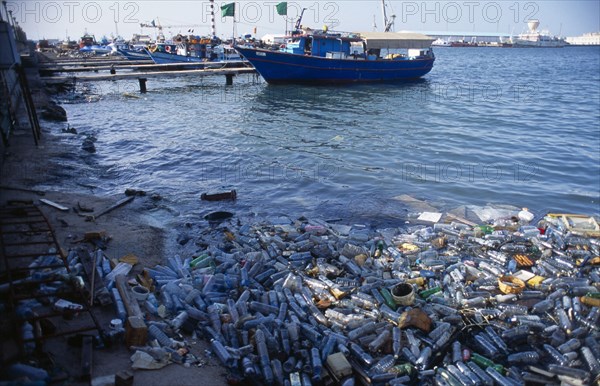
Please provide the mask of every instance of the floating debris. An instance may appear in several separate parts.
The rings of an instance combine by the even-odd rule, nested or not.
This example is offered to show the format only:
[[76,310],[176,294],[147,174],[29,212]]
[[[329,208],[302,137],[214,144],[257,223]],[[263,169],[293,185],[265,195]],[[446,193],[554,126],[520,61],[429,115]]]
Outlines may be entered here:
[[237,194],[236,190],[232,190],[229,192],[217,193],[213,194],[203,193],[201,195],[201,200],[206,201],[215,201],[232,200],[236,200],[237,196]]
[[171,322],[152,324],[150,333],[165,350],[186,344],[171,337],[179,330],[200,334],[211,344],[211,352],[233,375],[268,384],[296,384],[361,382],[365,384],[541,384],[591,384],[599,377],[600,295],[599,240],[575,235],[556,216],[547,216],[537,224],[529,226],[530,213],[514,214],[502,225],[469,225],[459,221],[376,230],[360,225],[347,226],[303,219],[297,221],[248,224],[223,223],[222,227],[206,234],[198,245],[210,245],[202,253],[184,260],[177,256],[168,259],[168,265],[146,269],[158,288],[158,296],[144,303],[148,314],[165,316]]

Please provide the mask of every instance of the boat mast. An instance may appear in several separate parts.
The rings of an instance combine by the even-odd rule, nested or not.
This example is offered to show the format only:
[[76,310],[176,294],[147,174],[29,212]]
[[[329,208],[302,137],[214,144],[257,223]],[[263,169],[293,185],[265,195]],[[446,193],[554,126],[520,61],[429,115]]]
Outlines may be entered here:
[[303,8],[299,17],[296,22],[295,27],[295,31],[299,31],[300,29],[303,16],[304,12],[305,12],[306,8]]
[[211,28],[212,38],[215,38],[216,36],[215,14],[214,9],[214,0],[210,0],[211,12]]

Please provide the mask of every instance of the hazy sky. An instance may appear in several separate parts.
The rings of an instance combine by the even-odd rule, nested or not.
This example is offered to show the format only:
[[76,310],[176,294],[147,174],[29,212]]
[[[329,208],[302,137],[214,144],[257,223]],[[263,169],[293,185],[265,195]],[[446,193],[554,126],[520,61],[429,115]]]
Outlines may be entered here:
[[[141,28],[140,23],[159,19],[167,36],[193,28],[196,34],[210,34],[210,4],[208,0],[136,1],[99,0],[93,1],[61,0],[19,1],[9,0],[7,6],[30,39],[71,37],[75,41],[86,31],[99,37],[115,35],[116,31],[126,39],[139,32],[155,35],[155,30],[151,28]],[[459,1],[399,1],[387,0],[387,13],[396,15],[395,30],[465,32],[520,33],[525,31],[527,19],[540,19],[540,27],[556,35],[575,36],[588,32],[600,32],[600,0],[558,1],[551,0],[535,1]],[[315,1],[288,1],[289,19],[295,20],[301,9],[306,8],[302,25],[319,28],[326,24],[332,29],[347,31],[372,31],[374,22],[381,31],[383,26],[381,0],[355,1],[351,0]],[[260,0],[254,1],[236,1],[236,27],[237,35],[252,33],[256,26],[258,37],[268,33],[284,33],[286,25],[284,17],[276,14],[275,6],[279,1]],[[219,7],[232,1],[215,1],[217,12],[217,36],[230,37],[233,31],[232,18],[221,18]]]

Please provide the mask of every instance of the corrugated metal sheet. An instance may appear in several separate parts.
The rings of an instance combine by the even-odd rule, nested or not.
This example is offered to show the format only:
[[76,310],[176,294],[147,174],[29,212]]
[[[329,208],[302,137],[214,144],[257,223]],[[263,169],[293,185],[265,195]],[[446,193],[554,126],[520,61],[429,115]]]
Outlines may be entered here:
[[361,32],[360,35],[366,41],[368,49],[395,49],[418,48],[428,48],[435,39],[419,33],[405,32],[394,33],[392,32]]

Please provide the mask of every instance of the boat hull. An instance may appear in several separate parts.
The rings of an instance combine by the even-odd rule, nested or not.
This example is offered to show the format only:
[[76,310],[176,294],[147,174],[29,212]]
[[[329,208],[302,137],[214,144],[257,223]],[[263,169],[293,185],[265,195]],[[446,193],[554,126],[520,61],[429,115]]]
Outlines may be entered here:
[[261,76],[269,83],[273,84],[280,83],[344,83],[367,82],[387,82],[418,79],[431,71],[435,58],[429,57],[421,59],[379,60],[363,60],[335,59],[312,56],[292,54],[282,52],[251,48],[236,47],[236,50],[250,62]]
[[138,51],[123,49],[117,49],[117,52],[129,60],[146,60],[150,59],[149,55],[146,52],[142,51]]
[[513,40],[513,47],[518,48],[563,48],[566,44],[560,41],[540,41],[518,40]]
[[162,64],[185,63],[199,63],[206,62],[206,59],[198,57],[190,56],[186,56],[168,53],[158,52],[158,51],[153,53],[147,50],[146,51],[147,53],[153,61],[157,64]]

